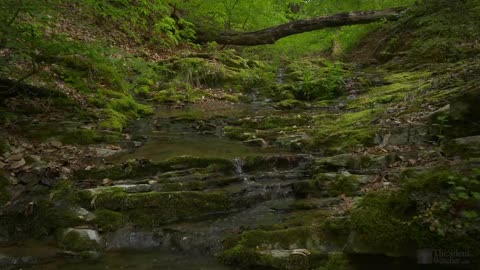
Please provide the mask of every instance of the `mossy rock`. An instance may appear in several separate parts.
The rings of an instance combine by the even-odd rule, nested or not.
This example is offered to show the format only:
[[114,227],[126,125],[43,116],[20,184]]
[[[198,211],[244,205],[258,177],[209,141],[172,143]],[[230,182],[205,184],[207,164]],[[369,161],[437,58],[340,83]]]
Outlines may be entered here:
[[293,189],[294,193],[297,197],[303,198],[318,197],[335,197],[341,195],[351,196],[355,194],[359,187],[359,182],[357,176],[353,175],[344,175],[340,174],[336,175],[332,178],[329,177],[327,178],[322,174],[315,176],[316,180],[310,180],[297,182],[292,184]]
[[137,86],[134,90],[134,93],[139,96],[142,97],[149,97],[150,95],[151,90],[149,86],[143,85],[138,87]]
[[355,170],[378,169],[384,168],[388,165],[389,159],[389,155],[374,155],[368,156],[353,154],[342,154],[318,159],[312,164],[311,168],[312,172],[316,174],[326,172],[335,172],[341,169]]
[[97,231],[90,229],[79,229],[71,228],[65,230],[62,234],[60,241],[60,244],[65,250],[79,252],[84,251],[101,250],[102,246],[101,239]]
[[125,216],[120,212],[110,210],[102,208],[95,210],[95,217],[94,223],[103,231],[115,231],[120,229],[125,225],[127,220]]
[[292,169],[298,166],[302,162],[306,161],[305,157],[294,155],[278,155],[276,156],[249,156],[244,158],[244,162],[243,169],[245,172],[260,171],[265,171],[273,169]]
[[473,136],[469,137],[461,138],[454,139],[449,142],[443,147],[443,151],[449,156],[459,156],[463,158],[471,158],[480,157],[480,136]]
[[223,129],[223,131],[227,137],[234,139],[241,140],[243,141],[244,140],[250,139],[253,135],[254,134],[253,130],[246,128],[234,126],[225,126]]
[[275,106],[275,108],[286,110],[289,110],[299,108],[303,108],[305,107],[305,103],[301,101],[294,99],[287,99],[276,103]]
[[[408,255],[413,250],[421,248],[454,248],[462,250],[468,250],[473,254],[480,254],[480,247],[478,243],[478,237],[474,233],[477,229],[476,225],[480,219],[478,212],[473,206],[480,198],[480,190],[478,184],[480,172],[473,170],[462,170],[458,172],[453,168],[443,170],[438,169],[416,173],[409,173],[402,178],[403,183],[400,190],[370,192],[361,199],[351,213],[351,223],[352,233],[346,250],[356,253],[378,253],[390,255]],[[465,206],[460,213],[454,214],[459,203]]]
[[148,228],[156,227],[161,225],[183,220],[191,220],[202,219],[231,212],[237,207],[230,197],[226,193],[185,191],[179,192],[158,192],[136,193],[128,193],[112,188],[90,194],[94,203],[95,207],[112,211],[120,212],[121,216],[113,212],[107,212],[102,209],[100,220],[105,219],[105,216],[115,216],[115,220],[102,222],[106,229],[114,229],[126,222]]
[[[306,264],[311,265],[320,258],[325,258],[324,244],[328,237],[326,237],[319,227],[298,227],[288,229],[268,231],[266,230],[257,230],[247,231],[236,237],[229,239],[225,243],[225,250],[221,253],[219,257],[225,264],[239,266],[247,268],[264,267],[268,267],[276,269],[305,269],[300,267]],[[312,251],[310,255],[302,260],[296,260],[299,259],[291,254],[296,249],[307,249]]]
[[[119,139],[121,139],[121,134],[118,132],[99,131],[88,129],[76,129],[63,132],[61,136],[60,141],[65,144],[77,144],[81,145],[101,143],[103,142],[112,143],[118,142]],[[115,126],[110,126],[109,129],[117,130],[122,127],[113,125]]]
[[233,163],[230,160],[218,158],[205,158],[190,156],[182,156],[167,160],[167,161],[155,163],[147,160],[138,160],[125,162],[121,165],[115,165],[102,168],[97,168],[90,170],[83,170],[75,172],[74,175],[75,179],[103,179],[108,178],[113,180],[135,178],[154,175],[158,173],[182,169],[195,168],[211,169],[218,172],[230,173],[234,171]]

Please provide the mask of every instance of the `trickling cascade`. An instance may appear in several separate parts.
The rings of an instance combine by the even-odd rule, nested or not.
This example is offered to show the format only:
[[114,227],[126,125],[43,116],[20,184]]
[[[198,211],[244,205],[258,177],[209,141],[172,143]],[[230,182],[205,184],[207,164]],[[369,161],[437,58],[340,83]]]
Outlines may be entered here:
[[232,161],[232,163],[235,169],[235,172],[239,175],[243,174],[243,166],[245,165],[245,161],[243,159],[239,158],[234,158]]

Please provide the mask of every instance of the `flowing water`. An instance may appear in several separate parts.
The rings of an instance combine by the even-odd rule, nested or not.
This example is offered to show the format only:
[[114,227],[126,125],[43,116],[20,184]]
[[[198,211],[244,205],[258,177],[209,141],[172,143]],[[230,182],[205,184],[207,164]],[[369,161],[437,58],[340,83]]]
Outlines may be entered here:
[[[207,108],[198,104],[178,109],[167,107],[160,108],[155,116],[141,120],[130,129],[133,139],[140,138],[144,141],[143,145],[123,154],[113,157],[110,161],[119,162],[136,158],[144,158],[156,161],[162,161],[169,158],[187,155],[203,157],[218,157],[232,160],[238,181],[226,187],[218,187],[223,191],[239,194],[244,198],[254,200],[252,206],[246,209],[211,219],[173,224],[166,227],[174,234],[165,236],[176,244],[162,247],[140,251],[129,250],[108,252],[93,260],[69,258],[53,245],[32,245],[4,248],[0,249],[0,266],[4,260],[10,260],[10,264],[15,264],[4,270],[112,270],[116,269],[129,270],[223,270],[231,269],[216,261],[213,255],[222,249],[222,239],[226,234],[239,231],[243,228],[255,228],[259,226],[270,226],[282,223],[289,214],[289,206],[295,201],[289,183],[308,179],[304,169],[306,157],[289,153],[285,149],[252,147],[237,141],[230,140],[222,136],[222,127],[239,117],[250,117],[274,113],[273,109],[263,105],[235,105],[220,103]],[[422,269],[412,260],[384,258],[376,256],[360,256],[351,259],[357,269]],[[272,157],[288,154],[287,160],[290,165],[290,157],[297,157],[296,165],[254,173],[244,170],[245,161],[242,157],[250,155]]]
[[200,104],[193,104],[183,108],[174,108],[166,106],[159,108],[154,116],[149,119],[139,121],[131,130],[134,136],[148,138],[142,146],[127,153],[115,157],[114,161],[119,162],[135,158],[143,158],[155,161],[162,161],[170,158],[187,155],[201,157],[213,157],[229,159],[252,155],[265,155],[277,153],[286,153],[286,150],[269,147],[263,148],[245,145],[241,142],[232,140],[222,136],[222,129],[228,122],[243,116],[252,116],[269,113],[273,109],[262,105],[244,105],[214,102],[205,107]]

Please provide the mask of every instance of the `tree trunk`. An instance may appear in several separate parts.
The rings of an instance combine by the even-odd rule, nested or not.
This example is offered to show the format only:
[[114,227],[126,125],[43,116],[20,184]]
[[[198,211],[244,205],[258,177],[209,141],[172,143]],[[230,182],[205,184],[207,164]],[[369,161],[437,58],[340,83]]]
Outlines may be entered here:
[[349,12],[294,21],[284,24],[256,31],[252,32],[225,32],[215,35],[197,34],[197,41],[202,42],[207,42],[214,41],[220,44],[229,45],[235,45],[246,46],[272,44],[284,37],[305,32],[323,29],[325,28],[359,24],[365,24],[377,21],[382,19],[391,20],[396,20],[400,15],[401,11],[405,10],[404,6],[399,8],[394,8],[381,10]]

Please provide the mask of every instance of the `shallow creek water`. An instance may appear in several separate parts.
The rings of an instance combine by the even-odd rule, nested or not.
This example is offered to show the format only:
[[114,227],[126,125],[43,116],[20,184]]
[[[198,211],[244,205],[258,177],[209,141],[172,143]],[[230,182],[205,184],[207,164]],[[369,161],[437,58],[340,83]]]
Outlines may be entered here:
[[[206,107],[196,103],[180,109],[166,106],[158,108],[155,115],[148,119],[138,121],[131,130],[135,136],[147,138],[146,142],[140,147],[128,153],[114,157],[114,161],[119,162],[135,158],[145,158],[154,161],[160,161],[175,157],[186,155],[202,157],[213,157],[231,159],[251,155],[263,155],[288,152],[286,150],[271,147],[263,148],[245,145],[241,142],[232,140],[221,136],[221,130],[227,121],[241,117],[248,116],[264,115],[273,112],[273,108],[258,104],[232,104],[221,102],[212,102]],[[202,123],[206,127],[199,127]],[[209,122],[215,123],[215,126]]]
[[[270,199],[243,211],[213,220],[171,225],[173,230],[182,231],[181,239],[188,239],[180,251],[168,247],[154,250],[106,252],[101,258],[94,260],[80,260],[58,255],[59,249],[46,245],[30,245],[0,249],[0,262],[3,254],[19,258],[21,266],[13,266],[4,270],[117,270],[201,270],[205,269],[218,270],[231,269],[216,261],[212,254],[221,244],[222,236],[229,231],[234,231],[241,227],[245,227],[280,223],[287,213],[288,206],[293,199],[281,183],[303,178],[301,168],[287,173],[279,172],[268,172],[262,176],[256,175],[256,179],[264,179],[257,183],[248,181],[249,175],[244,175],[240,163],[237,172],[246,181],[228,188],[233,189],[242,188],[253,194],[262,192],[273,194]],[[130,130],[133,138],[141,138],[145,141],[143,145],[128,152],[111,158],[111,162],[121,162],[135,158],[143,158],[159,161],[174,157],[186,155],[205,157],[217,157],[231,159],[234,163],[240,157],[251,155],[271,155],[287,153],[285,149],[253,147],[221,136],[221,128],[232,119],[277,113],[274,109],[262,104],[241,104],[237,105],[222,102],[205,107],[201,103],[178,109],[162,106],[152,118],[139,120]],[[384,259],[367,256],[353,260],[356,269],[421,269],[412,261]],[[196,128],[197,123],[212,124],[209,129],[203,130]],[[284,175],[294,175],[290,178]],[[205,250],[212,248],[213,252]],[[277,176],[283,173],[283,177]]]

